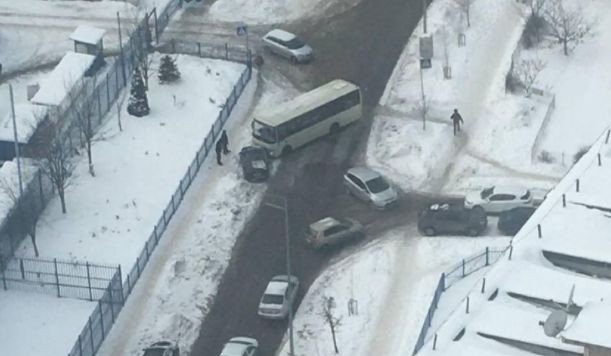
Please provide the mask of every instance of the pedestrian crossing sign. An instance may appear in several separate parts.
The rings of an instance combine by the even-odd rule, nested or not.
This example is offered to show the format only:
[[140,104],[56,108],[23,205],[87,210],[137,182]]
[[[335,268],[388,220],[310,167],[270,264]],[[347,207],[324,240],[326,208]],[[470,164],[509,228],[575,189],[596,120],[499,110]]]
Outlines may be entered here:
[[242,36],[247,35],[247,26],[245,25],[241,25],[237,27],[237,34],[238,36]]

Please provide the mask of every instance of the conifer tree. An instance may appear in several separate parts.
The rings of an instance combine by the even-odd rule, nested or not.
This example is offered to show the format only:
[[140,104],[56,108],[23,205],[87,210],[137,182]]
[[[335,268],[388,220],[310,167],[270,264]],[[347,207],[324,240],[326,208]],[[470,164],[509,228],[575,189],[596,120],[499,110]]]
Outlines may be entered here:
[[130,95],[127,108],[128,113],[133,116],[140,117],[148,115],[150,111],[146,91],[142,77],[142,76],[138,67],[136,67],[133,74],[131,84]]
[[161,84],[171,83],[177,81],[180,77],[180,73],[178,69],[174,59],[168,55],[166,55],[161,58],[160,68],[159,66],[158,77],[160,85]]

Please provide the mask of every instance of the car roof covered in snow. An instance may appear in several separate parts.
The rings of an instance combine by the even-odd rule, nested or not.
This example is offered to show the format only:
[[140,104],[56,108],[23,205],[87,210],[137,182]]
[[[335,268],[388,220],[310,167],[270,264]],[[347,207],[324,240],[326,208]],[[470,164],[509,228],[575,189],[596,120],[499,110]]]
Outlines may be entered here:
[[526,194],[529,190],[527,188],[518,186],[506,185],[494,185],[493,188],[495,194],[501,193],[506,194],[510,194],[514,195],[519,196]]
[[348,170],[347,173],[352,174],[364,181],[370,181],[368,180],[374,179],[381,176],[379,173],[367,167],[355,167]]
[[105,30],[97,28],[92,26],[86,25],[81,25],[76,28],[76,30],[70,35],[70,39],[76,41],[94,45],[98,43],[103,37],[105,33]]
[[281,281],[273,280],[271,281],[270,281],[264,293],[264,294],[269,295],[284,295],[286,290],[289,284],[285,281]]
[[334,226],[340,224],[339,220],[336,219],[332,217],[327,217],[311,224],[310,227],[311,229],[316,231],[318,232],[323,231],[332,226]]
[[273,29],[266,34],[265,37],[274,37],[280,40],[285,42],[290,41],[296,37],[297,36],[287,31],[279,29]]

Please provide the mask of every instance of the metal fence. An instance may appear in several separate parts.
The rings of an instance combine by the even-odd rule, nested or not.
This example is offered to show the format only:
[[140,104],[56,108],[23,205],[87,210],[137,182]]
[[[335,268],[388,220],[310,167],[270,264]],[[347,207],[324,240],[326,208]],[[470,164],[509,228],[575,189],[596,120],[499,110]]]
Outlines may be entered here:
[[[538,132],[533,142],[531,149],[531,162],[535,162],[540,149],[542,139],[546,131],[548,125],[550,121],[552,115],[555,109],[555,95],[548,96],[549,100],[545,116],[541,124]],[[541,94],[545,96],[545,93]],[[564,165],[564,158],[563,163]]]
[[491,249],[487,247],[482,253],[463,260],[449,270],[449,272],[442,273],[434,293],[433,299],[429,307],[413,351],[414,356],[428,340],[426,337],[436,311],[443,292],[448,289],[451,285],[473,273],[498,261],[508,249]]
[[[18,290],[52,294],[58,297],[70,297],[92,301],[102,299],[113,279],[118,275],[121,279],[120,267],[95,264],[91,264],[87,262],[74,262],[55,259],[51,260],[9,257],[0,256],[0,281],[4,290]],[[110,292],[116,295],[122,295],[122,286],[120,285]]]
[[224,43],[217,44],[180,41],[172,39],[156,47],[156,50],[162,53],[180,53],[194,55],[201,57],[226,60],[243,63],[247,63],[251,62],[251,51],[243,46]]

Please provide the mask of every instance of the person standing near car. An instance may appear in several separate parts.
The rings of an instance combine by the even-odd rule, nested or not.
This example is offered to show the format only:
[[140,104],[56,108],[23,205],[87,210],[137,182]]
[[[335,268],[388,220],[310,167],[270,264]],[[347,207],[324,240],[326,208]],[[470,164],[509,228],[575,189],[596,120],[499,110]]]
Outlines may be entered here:
[[458,131],[459,133],[460,131],[460,127],[461,123],[464,123],[462,116],[459,114],[457,109],[454,109],[454,111],[452,115],[451,114],[451,119],[453,123],[453,131],[455,137]]
[[222,137],[216,142],[215,149],[217,161],[217,164],[222,166],[223,165],[221,161],[221,154],[223,151],[223,142]]
[[223,130],[221,137],[219,141],[222,142],[222,146],[223,154],[227,155],[230,151],[228,148],[228,137],[226,131],[227,130]]

